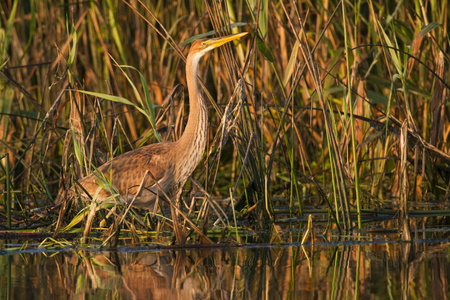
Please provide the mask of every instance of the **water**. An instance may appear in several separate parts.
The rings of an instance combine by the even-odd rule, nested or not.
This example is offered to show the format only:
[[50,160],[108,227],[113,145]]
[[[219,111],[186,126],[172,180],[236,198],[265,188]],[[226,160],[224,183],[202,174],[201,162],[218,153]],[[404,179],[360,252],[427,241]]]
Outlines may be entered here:
[[0,299],[201,299],[408,299],[450,299],[449,285],[450,279],[450,239],[438,240],[415,240],[413,244],[396,241],[376,241],[360,242],[353,240],[331,242],[318,242],[304,246],[297,244],[286,244],[282,246],[255,246],[235,248],[219,248],[171,250],[160,250],[151,245],[136,247],[121,247],[116,251],[76,249],[57,252],[30,247],[25,251],[10,251],[11,244],[0,244],[0,286]]

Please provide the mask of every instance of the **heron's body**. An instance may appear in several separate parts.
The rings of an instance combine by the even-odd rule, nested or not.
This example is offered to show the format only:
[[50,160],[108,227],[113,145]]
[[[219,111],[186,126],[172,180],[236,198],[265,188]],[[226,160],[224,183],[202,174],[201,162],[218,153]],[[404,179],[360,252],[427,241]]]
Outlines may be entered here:
[[[139,190],[142,181],[145,176],[145,183],[140,193],[133,203],[133,206],[144,208],[152,208],[157,195],[161,195],[161,190],[166,193],[175,188],[181,188],[192,173],[202,158],[206,145],[208,126],[208,116],[207,107],[198,84],[197,73],[197,68],[200,58],[209,51],[246,34],[243,33],[226,37],[207,40],[199,40],[193,43],[188,55],[186,65],[186,74],[190,108],[188,121],[184,132],[179,140],[174,142],[164,142],[153,144],[127,152],[111,160],[98,168],[117,190],[124,200],[131,201]],[[79,182],[92,197],[98,191],[100,178],[94,173],[82,178]],[[97,196],[97,200],[103,200],[110,196],[109,192],[102,189]]]

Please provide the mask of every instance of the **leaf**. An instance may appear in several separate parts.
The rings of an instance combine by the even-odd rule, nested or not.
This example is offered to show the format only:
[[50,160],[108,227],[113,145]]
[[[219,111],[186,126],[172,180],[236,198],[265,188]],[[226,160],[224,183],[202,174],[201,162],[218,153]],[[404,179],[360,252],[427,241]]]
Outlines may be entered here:
[[[127,79],[133,88],[136,95],[144,110],[146,109],[146,113],[144,114],[147,118],[152,126],[154,132],[157,140],[161,143],[161,138],[156,130],[156,120],[154,107],[150,99],[150,92],[146,81],[144,76],[139,70],[134,67],[130,66],[126,66],[120,65],[122,66],[118,66]],[[126,68],[134,70],[138,73],[141,80],[142,88],[144,89],[145,103],[146,107],[142,101],[141,97],[138,92],[136,87],[133,82],[128,76],[121,68]]]
[[261,53],[265,59],[271,62],[274,62],[274,56],[270,49],[268,47],[264,40],[263,40],[258,36],[257,35],[256,44],[258,49]]
[[[159,143],[161,141],[161,137],[159,135],[156,130],[156,119],[154,109],[155,106],[152,105],[150,98],[150,94],[148,86],[145,78],[140,71],[135,68],[136,67],[128,66],[119,66],[123,72],[122,68],[127,68],[135,70],[139,75],[140,77],[142,86],[144,90],[145,102],[147,112],[145,115],[148,119],[155,133],[155,135]],[[144,108],[145,108],[141,98],[140,97],[140,96],[137,92],[137,90],[131,80],[129,80],[130,84],[132,84],[133,88],[134,88],[137,95],[138,99],[143,107]],[[127,78],[129,78],[125,73],[124,73]]]
[[8,55],[8,49],[10,44],[12,40],[12,33],[13,31],[15,18],[19,1],[15,0],[13,4],[9,18],[6,25],[6,30],[1,32],[0,33],[5,33],[0,35],[0,60],[5,60]]
[[384,134],[380,131],[373,131],[368,134],[361,143],[360,146],[366,145],[377,139],[378,139],[383,136],[381,135]]
[[84,218],[89,212],[90,205],[81,210],[71,221],[68,225],[60,230],[60,232],[64,232],[70,229],[74,226],[81,222]]
[[419,31],[418,35],[424,36],[428,33],[434,29],[439,26],[441,26],[441,24],[434,22],[432,22],[427,25],[422,27],[420,33]]
[[69,55],[68,60],[68,64],[70,67],[73,63],[75,59],[77,43],[77,34],[74,26],[72,24],[72,44]]
[[6,58],[6,61],[2,64],[0,66],[0,70],[2,70],[8,62],[9,61],[9,57],[7,60]]
[[28,41],[26,45],[24,50],[22,50],[23,52],[21,60],[28,52],[28,50],[33,40],[36,36],[35,32],[36,28],[36,16],[35,5],[35,1],[29,1],[29,5],[30,11],[31,20],[29,22],[29,26]]
[[75,132],[72,127],[71,129],[73,140],[75,155],[80,166],[81,166],[85,165],[83,163],[84,157],[83,159],[83,154],[78,144]]
[[[130,84],[132,88],[137,99],[141,105],[142,106],[143,106],[143,102],[141,97],[133,81],[123,69],[126,68],[130,68],[136,70],[135,68],[127,65],[119,65],[115,59],[113,58],[111,54],[109,54],[109,55],[111,59],[117,67],[119,67],[120,70]],[[147,117],[149,116],[145,113],[145,114]]]
[[114,11],[114,7],[111,1],[112,0],[107,0],[106,2],[108,9],[108,19],[110,27],[110,31],[120,56],[121,60],[125,63],[126,59],[123,47],[122,42],[115,17]]
[[107,94],[94,92],[86,91],[82,90],[78,90],[78,92],[83,93],[89,95],[107,100],[124,104],[133,106],[134,108],[144,115],[148,117],[148,115],[146,111],[141,108],[130,101],[122,97]]
[[43,119],[43,117],[38,113],[40,112],[29,110],[12,110],[11,113],[21,117],[22,118],[27,118],[39,121],[41,122]]
[[9,122],[10,118],[9,114],[11,113],[12,106],[14,99],[14,88],[6,82],[2,80],[4,78],[0,78],[0,114],[5,114],[2,118],[0,115],[0,122],[4,123],[0,125],[1,130],[4,132],[0,132],[0,137],[6,138],[7,134],[10,129]]
[[154,108],[150,100],[150,93],[144,76],[138,71],[141,81],[144,91],[145,100],[146,100],[147,109],[149,113],[149,120],[154,131],[156,137],[159,143],[161,140],[161,138],[158,133],[156,129],[156,122]]
[[[440,26],[440,24],[433,22],[432,22],[427,25],[422,27],[421,31],[415,36],[412,42],[411,47],[412,51],[411,55],[414,57],[418,57],[420,50],[420,46],[424,36],[435,28],[439,26]],[[410,73],[411,73],[413,66],[414,68],[415,60],[413,59],[409,59],[408,64],[408,66],[406,74],[406,78],[408,78]]]
[[296,60],[297,62],[297,57],[299,46],[298,40],[297,40],[294,45],[287,67],[285,72],[283,81],[283,85],[286,86],[293,73],[295,64]]
[[258,19],[258,27],[262,38],[265,39],[267,35],[268,29],[268,24],[269,18],[268,13],[269,15],[268,9],[268,5],[269,1],[267,0],[261,0],[261,8],[259,12]]
[[389,118],[390,113],[390,109],[392,101],[394,90],[394,84],[395,82],[399,77],[398,73],[397,75],[396,73],[393,77],[391,84],[390,91],[389,90],[388,104],[386,112],[386,135],[388,134]]
[[382,27],[379,21],[377,21],[379,26],[379,29],[383,35],[384,39],[386,43],[390,48],[388,50],[390,54],[390,56],[397,70],[398,74],[402,74],[402,70],[401,63],[399,56],[396,50],[394,49],[396,48]]
[[82,93],[96,97],[108,100],[125,104],[133,106],[137,106],[135,104],[128,100],[122,97],[106,94],[102,93],[79,90],[80,93]]
[[366,92],[369,99],[370,99],[370,103],[377,104],[388,104],[389,100],[388,97],[385,96],[377,92],[371,90],[367,90]]

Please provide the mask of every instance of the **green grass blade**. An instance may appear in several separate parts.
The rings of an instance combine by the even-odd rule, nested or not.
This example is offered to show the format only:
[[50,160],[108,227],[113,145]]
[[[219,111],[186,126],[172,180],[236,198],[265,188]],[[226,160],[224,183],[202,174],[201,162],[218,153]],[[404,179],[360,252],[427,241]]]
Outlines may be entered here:
[[125,98],[118,96],[111,95],[103,93],[93,92],[81,90],[78,90],[78,92],[96,97],[111,101],[128,105],[132,106],[144,115],[147,115],[146,111],[143,110],[143,109],[136,105],[132,102]]
[[112,36],[115,44],[119,53],[119,55],[121,59],[125,64],[126,62],[126,57],[122,43],[122,40],[120,36],[117,24],[115,17],[114,8],[112,4],[111,0],[107,0],[106,2],[108,7],[108,18]]
[[283,79],[283,85],[286,86],[287,86],[288,82],[290,79],[294,71],[297,61],[298,58],[297,57],[299,48],[299,44],[297,39],[292,50],[290,57]]
[[145,78],[141,72],[135,68],[131,66],[119,66],[122,68],[129,68],[136,71],[139,75],[144,92],[145,101],[145,105],[141,102],[143,108],[147,110],[145,115],[148,119],[151,125],[156,137],[159,143],[161,140],[161,138],[158,133],[156,129],[156,118],[154,110],[154,107],[151,102],[150,97],[150,92]]
[[399,55],[395,49],[396,48],[395,46],[383,28],[378,20],[377,19],[379,30],[380,30],[382,34],[386,44],[390,47],[388,51],[396,69],[398,74],[403,74],[401,61]]
[[11,13],[8,19],[6,26],[6,31],[4,32],[3,39],[0,31],[0,52],[1,50],[0,62],[6,60],[9,47],[10,44],[12,39],[12,33],[14,25],[14,20],[17,12],[17,8],[19,1],[15,0],[12,7]]
[[72,45],[70,48],[70,50],[68,60],[68,65],[70,66],[72,65],[74,61],[76,56],[77,40],[77,34],[74,26],[72,25],[71,33],[72,37]]

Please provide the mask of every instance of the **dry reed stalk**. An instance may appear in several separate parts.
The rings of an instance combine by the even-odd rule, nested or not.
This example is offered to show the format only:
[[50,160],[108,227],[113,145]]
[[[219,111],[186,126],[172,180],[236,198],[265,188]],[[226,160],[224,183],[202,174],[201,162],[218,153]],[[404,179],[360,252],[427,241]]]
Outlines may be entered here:
[[401,130],[400,143],[399,147],[400,157],[400,165],[399,169],[400,175],[399,183],[400,187],[400,215],[399,217],[403,241],[411,241],[411,235],[409,223],[408,206],[408,184],[409,186],[408,177],[407,163],[408,153],[408,122],[409,121],[405,120],[402,125]]
[[[436,79],[434,89],[432,95],[430,106],[431,116],[431,120],[430,137],[431,135],[430,143],[434,146],[439,148],[443,141],[443,136],[444,126],[446,121],[445,114],[445,108],[446,96],[448,95],[448,91],[443,85],[441,81]],[[436,74],[441,78],[447,78],[446,75],[448,71],[448,63],[445,63],[444,56],[442,52],[440,51],[436,61],[437,69]]]

